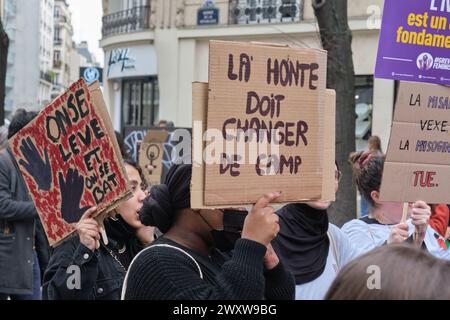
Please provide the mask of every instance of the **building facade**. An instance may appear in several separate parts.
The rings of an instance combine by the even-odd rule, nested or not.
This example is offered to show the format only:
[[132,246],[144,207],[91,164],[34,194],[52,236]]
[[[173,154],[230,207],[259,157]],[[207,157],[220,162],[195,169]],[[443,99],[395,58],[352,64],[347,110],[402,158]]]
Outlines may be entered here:
[[26,108],[32,110],[38,110],[51,100],[52,79],[53,37],[53,14],[54,0],[3,0],[3,20],[4,26],[10,40],[8,55],[8,60],[6,80],[5,116],[9,117],[16,108]]
[[76,49],[77,53],[80,57],[81,61],[83,62],[81,66],[86,66],[84,67],[92,66],[99,67],[100,65],[96,59],[95,55],[89,50],[88,43],[85,41],[83,41],[76,45]]
[[[101,46],[105,52],[104,93],[112,116],[115,129],[122,130],[128,126],[148,126],[156,124],[159,119],[171,120],[179,127],[191,127],[191,83],[195,81],[208,82],[209,40],[252,41],[286,44],[302,47],[321,48],[320,36],[310,0],[119,0],[103,0],[104,13]],[[375,134],[380,136],[385,148],[389,137],[394,99],[395,85],[393,81],[373,78],[380,29],[383,0],[348,0],[349,25],[353,34],[353,56],[356,78],[356,126],[357,148],[364,148],[369,134]]]
[[53,47],[54,19],[53,20],[54,12],[54,0],[41,0],[39,3],[40,10],[39,29],[39,36],[40,40],[39,49],[39,62],[40,70],[38,104],[41,106],[51,102],[51,91],[52,93],[54,75],[52,71],[53,65]]
[[72,41],[70,53],[69,58],[69,62],[70,74],[69,83],[73,83],[79,79],[80,67],[83,66],[87,65],[87,59],[83,56],[78,53],[76,42]]
[[[65,0],[56,0],[55,2],[53,18],[54,18],[53,52],[53,77],[52,100],[65,90],[70,85],[71,81],[74,77],[71,73],[75,71],[71,69],[71,64],[72,54],[75,48],[72,38],[73,38],[73,28],[71,22],[71,13],[69,9],[69,6]],[[78,77],[78,71],[76,75]]]
[[4,103],[5,113],[5,119],[11,112],[13,107],[12,94],[14,84],[15,76],[12,70],[14,68],[15,46],[16,20],[15,22],[16,10],[16,6],[14,0],[1,0],[0,6],[2,11],[1,10],[1,14],[3,26],[9,38],[9,44],[7,62],[7,70],[5,82],[5,99]]
[[5,19],[4,14],[4,0],[0,0],[0,19],[3,21]]

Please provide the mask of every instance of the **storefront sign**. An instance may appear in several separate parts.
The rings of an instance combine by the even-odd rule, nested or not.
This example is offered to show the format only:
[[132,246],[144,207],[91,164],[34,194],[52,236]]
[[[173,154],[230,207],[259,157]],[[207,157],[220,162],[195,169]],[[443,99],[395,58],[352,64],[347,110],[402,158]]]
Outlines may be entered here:
[[107,55],[108,59],[106,69],[107,67],[106,75],[108,79],[142,76],[146,76],[157,75],[157,62],[155,48],[151,45],[140,45],[136,46],[121,48],[115,48],[108,52]]

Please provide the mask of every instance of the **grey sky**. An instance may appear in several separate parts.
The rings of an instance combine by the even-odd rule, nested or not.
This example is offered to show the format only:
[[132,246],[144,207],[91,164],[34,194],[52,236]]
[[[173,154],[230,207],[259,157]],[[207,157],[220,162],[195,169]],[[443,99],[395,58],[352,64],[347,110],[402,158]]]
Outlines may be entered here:
[[101,38],[102,16],[102,0],[67,0],[72,14],[72,23],[74,30],[74,40],[78,43],[82,41],[87,41],[89,46],[89,50],[94,54],[98,62],[103,66],[104,58],[103,50],[99,46],[99,41]]

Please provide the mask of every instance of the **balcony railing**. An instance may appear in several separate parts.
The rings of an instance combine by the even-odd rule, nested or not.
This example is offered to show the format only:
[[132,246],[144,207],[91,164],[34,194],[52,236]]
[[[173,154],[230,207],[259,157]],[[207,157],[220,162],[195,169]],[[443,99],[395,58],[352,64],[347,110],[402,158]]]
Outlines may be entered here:
[[41,70],[40,73],[40,79],[46,81],[50,83],[52,83],[52,76],[49,72],[45,72]]
[[55,91],[60,92],[64,91],[65,87],[63,87],[63,85],[59,83],[52,83],[53,87],[52,85],[52,91]]
[[102,30],[102,36],[105,37],[111,35],[144,30],[149,28],[149,20],[150,6],[141,6],[139,7],[135,7],[131,9],[126,10],[107,15],[102,18],[103,23]]
[[274,23],[297,22],[303,19],[303,12],[304,0],[230,0],[230,5],[229,24],[259,24]]
[[61,23],[66,23],[67,21],[67,17],[61,14],[58,16],[54,16],[54,22]]
[[53,63],[53,67],[57,69],[61,68],[62,64],[62,61],[60,60],[54,60]]
[[13,88],[14,86],[14,76],[13,76],[9,74],[7,74],[6,77],[5,82],[5,86],[8,88]]

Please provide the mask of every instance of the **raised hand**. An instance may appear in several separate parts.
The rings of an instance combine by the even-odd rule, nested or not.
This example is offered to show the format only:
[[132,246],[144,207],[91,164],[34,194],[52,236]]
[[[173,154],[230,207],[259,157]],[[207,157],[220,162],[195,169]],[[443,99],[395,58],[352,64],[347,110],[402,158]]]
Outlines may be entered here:
[[431,214],[431,207],[427,205],[428,204],[423,201],[416,201],[413,205],[412,213],[411,215],[412,223],[415,227],[415,232],[419,234],[425,234],[428,226]]
[[431,215],[431,207],[427,205],[424,201],[416,201],[413,205],[412,213],[411,215],[412,223],[415,228],[414,237],[414,243],[420,247],[425,237]]
[[39,189],[46,191],[50,189],[52,180],[52,176],[51,167],[47,150],[44,150],[45,162],[42,159],[40,155],[31,138],[27,137],[28,138],[23,139],[20,149],[26,161],[22,159],[19,160],[19,164],[23,166],[34,179],[37,184]]
[[78,174],[78,170],[69,168],[65,182],[63,176],[61,172],[59,172],[58,176],[61,194],[61,209],[62,217],[65,221],[69,223],[73,223],[78,222],[83,214],[90,207],[88,206],[81,208],[79,207],[84,187],[84,178]]
[[269,206],[271,202],[280,197],[281,193],[270,193],[260,198],[253,207],[251,211],[247,216],[245,220],[241,236],[243,238],[255,241],[267,246],[269,245],[270,241],[275,238],[279,231],[279,226],[278,222],[279,218],[275,213],[274,207]]

